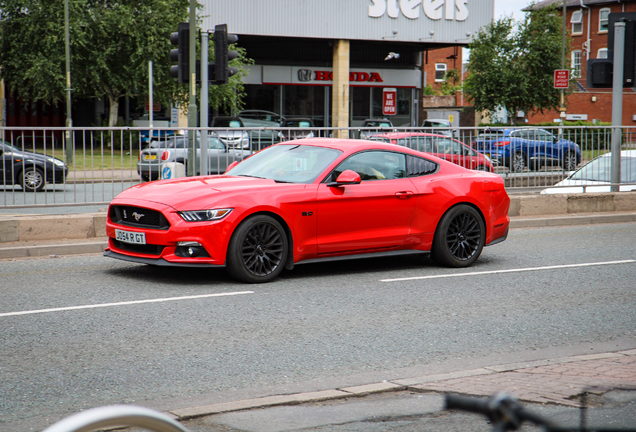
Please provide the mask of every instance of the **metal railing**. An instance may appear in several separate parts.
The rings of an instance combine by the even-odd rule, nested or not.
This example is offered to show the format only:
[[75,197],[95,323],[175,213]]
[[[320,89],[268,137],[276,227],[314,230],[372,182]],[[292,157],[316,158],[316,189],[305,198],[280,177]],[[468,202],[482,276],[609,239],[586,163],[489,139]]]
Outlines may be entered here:
[[[148,142],[148,127],[92,128],[40,128],[10,127],[0,128],[0,138],[3,142],[0,152],[0,207],[10,208],[64,206],[106,205],[121,191],[144,181],[160,177],[159,167],[165,162],[189,164],[185,134],[191,131],[196,135],[199,147],[194,159],[195,173],[222,173],[230,163],[276,143],[303,136],[360,138],[390,142],[429,152],[472,169],[490,169],[504,178],[508,191],[521,191],[553,186],[587,163],[611,151],[611,126],[561,127],[502,127],[493,128],[444,128],[426,129],[419,127],[361,128],[293,128],[271,127],[213,128],[153,128],[154,141]],[[622,150],[635,150],[635,154],[624,153],[621,169],[621,186],[636,185],[636,161],[636,138],[636,127],[622,127]],[[591,177],[601,179],[604,186],[611,184],[607,175],[608,163],[598,163],[587,172]],[[200,146],[201,131],[207,131],[209,146]],[[484,156],[489,158],[492,168],[483,165]]]

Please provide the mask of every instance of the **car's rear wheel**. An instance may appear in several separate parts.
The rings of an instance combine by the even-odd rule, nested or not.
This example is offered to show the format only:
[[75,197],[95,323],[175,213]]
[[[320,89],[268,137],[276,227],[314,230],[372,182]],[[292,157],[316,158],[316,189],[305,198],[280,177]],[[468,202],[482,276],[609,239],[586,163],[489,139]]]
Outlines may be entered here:
[[462,204],[454,207],[445,213],[438,225],[435,233],[431,251],[431,258],[438,264],[450,267],[468,267],[478,259],[483,249],[485,240],[485,228],[484,223],[479,212],[469,205]]
[[43,171],[36,167],[27,167],[20,173],[20,183],[23,189],[28,192],[37,192],[41,191],[44,187],[46,182]]
[[564,156],[562,165],[564,170],[567,171],[573,171],[576,169],[577,165],[577,157],[575,152],[567,152]]
[[258,215],[247,219],[240,224],[232,236],[229,244],[226,267],[229,274],[236,279],[250,283],[262,283],[271,281],[278,276],[283,269],[287,258],[288,250],[287,236],[281,224],[270,216]]
[[516,172],[520,172],[524,170],[526,168],[527,164],[525,155],[520,151],[519,151],[515,153],[514,154],[511,159],[510,166],[511,171]]

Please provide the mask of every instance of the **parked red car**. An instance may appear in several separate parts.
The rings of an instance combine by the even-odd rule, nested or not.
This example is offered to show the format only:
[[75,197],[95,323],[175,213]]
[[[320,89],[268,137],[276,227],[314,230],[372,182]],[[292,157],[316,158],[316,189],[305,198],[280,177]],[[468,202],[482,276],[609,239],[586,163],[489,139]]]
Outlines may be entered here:
[[455,139],[448,136],[437,134],[409,132],[398,132],[394,133],[377,134],[370,137],[369,140],[388,142],[408,147],[417,150],[432,154],[448,161],[469,169],[493,172],[493,166],[491,160],[485,155],[474,150],[470,147]]
[[146,264],[180,266],[224,266],[233,278],[252,283],[266,282],[275,278],[284,268],[292,269],[295,264],[326,259],[418,253],[430,253],[435,262],[452,267],[468,267],[479,257],[484,247],[506,240],[509,224],[508,209],[510,201],[500,176],[491,173],[471,171],[433,156],[402,146],[371,141],[321,138],[308,138],[271,146],[231,166],[225,174],[158,181],[131,187],[116,197],[109,207],[106,229],[109,241],[105,256]]

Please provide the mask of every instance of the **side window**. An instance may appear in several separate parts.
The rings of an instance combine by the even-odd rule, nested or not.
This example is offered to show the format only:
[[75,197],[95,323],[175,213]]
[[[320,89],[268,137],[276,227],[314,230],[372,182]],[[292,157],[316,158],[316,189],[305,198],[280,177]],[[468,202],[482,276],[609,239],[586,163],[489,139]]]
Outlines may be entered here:
[[422,176],[434,173],[438,170],[438,164],[435,163],[426,159],[408,155],[407,158],[407,175],[410,177],[415,177]]
[[571,53],[571,62],[572,74],[574,78],[580,78],[581,76],[582,64],[582,51],[580,50],[573,50]]
[[348,169],[357,172],[360,176],[362,181],[392,179],[401,178],[406,176],[406,168],[405,155],[398,153],[382,151],[368,151],[355,154],[340,164],[334,171],[332,175],[333,179],[337,178],[342,172]]
[[448,138],[440,138],[437,140],[438,152],[439,153],[450,154],[454,154],[453,145],[453,141]]
[[604,8],[599,10],[599,33],[608,31],[609,23],[609,16],[611,9],[609,8]]
[[450,140],[450,146],[452,154],[461,155],[463,154],[462,147],[462,146],[459,142],[452,140]]
[[444,63],[439,63],[435,65],[435,81],[437,82],[441,82],[445,81],[445,75],[447,71],[447,65]]
[[582,22],[583,14],[582,10],[577,10],[572,13],[572,14],[570,22],[571,22],[572,26],[572,34],[576,35],[577,34],[582,34],[583,25]]
[[510,137],[513,138],[520,138],[527,139],[527,135],[524,133],[527,131],[521,131],[517,130],[519,131],[514,131],[510,133]]

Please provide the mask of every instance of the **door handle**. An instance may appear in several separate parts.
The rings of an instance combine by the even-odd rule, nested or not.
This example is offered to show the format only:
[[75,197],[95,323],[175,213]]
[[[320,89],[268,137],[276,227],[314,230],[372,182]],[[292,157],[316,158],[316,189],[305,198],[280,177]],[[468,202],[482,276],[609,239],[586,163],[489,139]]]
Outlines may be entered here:
[[396,192],[395,195],[398,199],[407,199],[415,195],[414,194],[412,191],[399,191],[401,192]]

